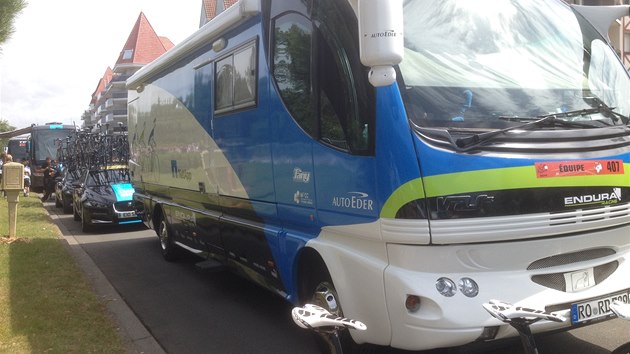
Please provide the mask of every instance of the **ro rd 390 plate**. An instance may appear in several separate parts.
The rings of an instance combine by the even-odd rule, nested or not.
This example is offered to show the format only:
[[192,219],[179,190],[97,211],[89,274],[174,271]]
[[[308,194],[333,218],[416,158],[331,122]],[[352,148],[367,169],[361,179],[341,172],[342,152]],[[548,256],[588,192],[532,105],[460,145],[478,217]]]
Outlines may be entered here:
[[627,289],[626,291],[609,295],[594,299],[589,300],[571,305],[571,320],[572,324],[580,324],[589,322],[598,319],[615,316],[610,307],[614,300],[618,300],[629,304],[629,295]]

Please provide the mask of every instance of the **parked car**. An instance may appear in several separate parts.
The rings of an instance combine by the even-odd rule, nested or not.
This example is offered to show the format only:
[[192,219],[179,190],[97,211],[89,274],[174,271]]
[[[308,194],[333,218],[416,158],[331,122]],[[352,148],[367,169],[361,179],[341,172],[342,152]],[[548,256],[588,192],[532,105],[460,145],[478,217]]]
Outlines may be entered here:
[[78,171],[68,172],[64,171],[61,179],[56,182],[55,189],[55,199],[56,207],[62,207],[64,213],[71,213],[73,210],[73,197],[74,183],[77,179],[80,174]]
[[134,190],[130,182],[128,168],[121,166],[109,166],[102,169],[85,171],[74,184],[73,198],[74,212],[74,220],[80,221],[84,232],[90,231],[96,225],[117,225],[141,223],[144,215],[144,208],[142,203],[133,200]]

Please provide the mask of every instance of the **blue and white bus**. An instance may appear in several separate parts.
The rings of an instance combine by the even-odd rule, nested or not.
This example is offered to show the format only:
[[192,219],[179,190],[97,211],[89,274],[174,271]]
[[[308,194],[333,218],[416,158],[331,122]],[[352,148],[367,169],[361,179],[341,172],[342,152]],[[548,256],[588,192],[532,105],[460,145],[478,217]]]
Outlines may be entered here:
[[532,326],[533,333],[576,327],[613,317],[606,301],[628,298],[630,273],[630,78],[607,39],[606,26],[617,16],[628,15],[628,7],[573,8],[559,0],[380,0],[240,0],[157,60],[140,70],[128,80],[129,104],[130,171],[136,198],[145,204],[147,225],[156,230],[165,259],[174,260],[182,249],[213,260],[296,304],[310,302],[365,323],[369,329],[350,333],[355,342],[419,350],[515,336],[516,332],[487,313],[481,305],[491,299],[562,314],[568,319],[562,323],[541,321]]

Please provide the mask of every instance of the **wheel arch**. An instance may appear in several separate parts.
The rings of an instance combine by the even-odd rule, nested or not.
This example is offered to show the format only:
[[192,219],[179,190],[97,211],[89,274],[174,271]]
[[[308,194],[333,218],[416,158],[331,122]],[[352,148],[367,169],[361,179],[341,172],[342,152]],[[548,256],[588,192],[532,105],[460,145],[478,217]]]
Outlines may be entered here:
[[303,247],[298,257],[296,274],[297,278],[297,297],[296,302],[300,304],[304,304],[310,295],[311,287],[315,284],[312,284],[315,278],[323,276],[326,276],[331,279],[330,271],[328,269],[324,260],[317,250],[310,247]]

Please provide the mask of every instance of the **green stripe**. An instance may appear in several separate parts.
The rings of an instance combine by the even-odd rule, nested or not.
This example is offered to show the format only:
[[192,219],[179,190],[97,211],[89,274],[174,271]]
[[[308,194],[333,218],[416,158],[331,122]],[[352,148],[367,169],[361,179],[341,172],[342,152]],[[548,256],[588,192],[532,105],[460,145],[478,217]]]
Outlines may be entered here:
[[425,197],[424,188],[423,189],[422,179],[418,178],[404,184],[394,191],[385,203],[381,211],[381,218],[394,218],[397,212],[401,207],[410,202],[417,199],[421,199]]
[[[381,211],[381,218],[394,218],[400,208],[413,200],[462,193],[469,193],[485,191],[518,189],[558,187],[589,187],[601,186],[630,187],[630,176],[628,172],[617,175],[597,175],[566,177],[557,177],[537,178],[534,166],[502,168],[438,175],[425,178],[425,186],[420,178],[407,182],[394,191],[385,203]],[[624,171],[630,171],[630,164],[624,164]]]

